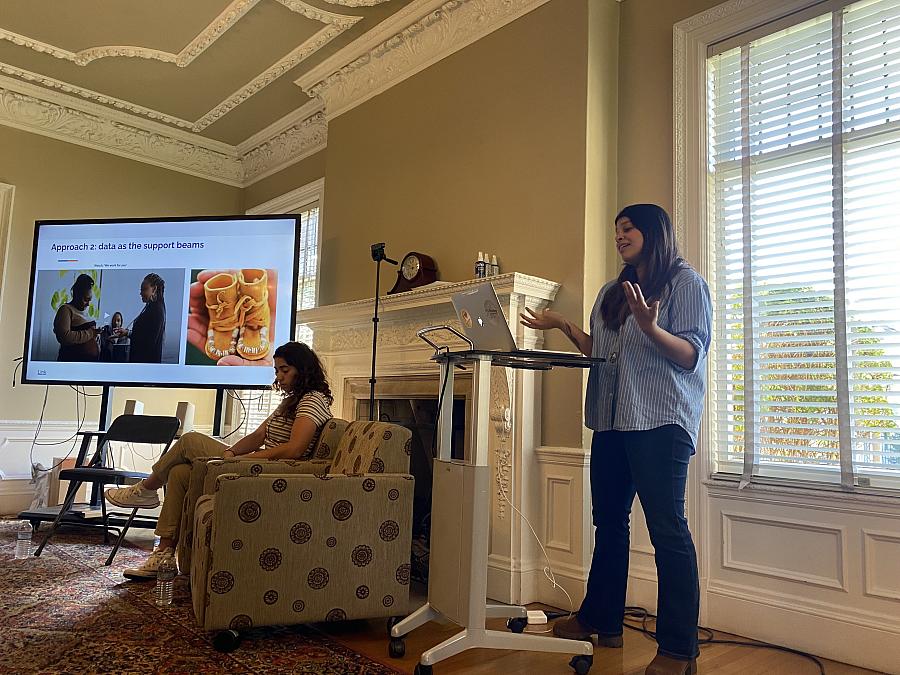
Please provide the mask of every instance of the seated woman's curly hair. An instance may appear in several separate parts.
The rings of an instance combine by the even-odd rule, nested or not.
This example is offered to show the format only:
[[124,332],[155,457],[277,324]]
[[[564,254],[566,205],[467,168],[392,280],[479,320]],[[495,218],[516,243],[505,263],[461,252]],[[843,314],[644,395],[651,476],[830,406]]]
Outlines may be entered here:
[[[279,346],[274,353],[273,358],[281,358],[289,365],[295,367],[298,374],[291,391],[281,391],[284,397],[275,414],[293,420],[297,404],[304,395],[314,391],[322,393],[327,399],[330,404],[334,401],[324,369],[319,358],[309,346],[301,342],[292,341]],[[273,387],[280,388],[276,382]]]

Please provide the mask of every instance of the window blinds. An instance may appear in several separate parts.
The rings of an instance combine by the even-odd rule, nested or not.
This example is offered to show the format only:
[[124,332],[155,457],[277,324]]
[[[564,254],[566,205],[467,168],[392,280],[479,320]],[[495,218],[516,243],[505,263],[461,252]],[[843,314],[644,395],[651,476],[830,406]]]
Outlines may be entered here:
[[711,57],[707,63],[708,218],[716,263],[710,275],[715,295],[716,332],[711,380],[712,450],[716,471],[741,473],[747,481],[756,475],[900,488],[900,133],[900,0],[865,0],[803,22]]

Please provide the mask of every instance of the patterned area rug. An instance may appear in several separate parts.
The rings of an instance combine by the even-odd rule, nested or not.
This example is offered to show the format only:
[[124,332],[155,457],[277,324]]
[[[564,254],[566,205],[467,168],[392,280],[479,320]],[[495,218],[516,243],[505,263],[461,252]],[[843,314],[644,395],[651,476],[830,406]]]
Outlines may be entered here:
[[[380,675],[401,672],[349,650],[310,626],[256,628],[247,632],[238,650],[227,655],[216,652],[209,642],[210,635],[195,625],[186,576],[177,577],[173,605],[162,609],[154,604],[153,583],[126,582],[121,570],[139,563],[148,551],[125,544],[110,567],[102,566],[111,547],[102,543],[102,533],[91,529],[65,528],[52,539],[40,557],[19,561],[14,559],[14,521],[0,521],[0,626],[0,673],[123,673],[240,673],[253,674],[294,673]],[[34,537],[32,551],[37,544],[40,533]]]

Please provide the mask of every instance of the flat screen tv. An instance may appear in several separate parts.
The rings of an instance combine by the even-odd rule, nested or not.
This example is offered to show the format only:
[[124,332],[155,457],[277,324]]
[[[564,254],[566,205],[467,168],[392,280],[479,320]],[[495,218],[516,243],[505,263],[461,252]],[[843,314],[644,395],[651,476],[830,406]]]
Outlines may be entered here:
[[273,380],[272,355],[276,347],[294,337],[300,217],[289,215],[99,220],[36,221],[23,360],[23,383],[54,384],[245,388],[268,387]]

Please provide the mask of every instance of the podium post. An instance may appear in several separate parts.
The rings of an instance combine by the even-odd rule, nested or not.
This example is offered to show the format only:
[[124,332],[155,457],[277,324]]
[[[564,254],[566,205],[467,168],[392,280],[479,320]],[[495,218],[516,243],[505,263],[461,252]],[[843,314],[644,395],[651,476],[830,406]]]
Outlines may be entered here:
[[486,599],[491,475],[488,451],[490,415],[490,371],[493,366],[547,371],[554,367],[589,367],[601,360],[576,355],[530,352],[489,352],[469,350],[460,352],[438,351],[433,358],[441,367],[441,389],[452,392],[454,367],[465,365],[473,368],[472,430],[473,438],[470,456],[462,461],[451,461],[452,395],[441,398],[438,455],[434,464],[428,602],[391,628],[392,646],[409,632],[433,619],[443,618],[463,627],[460,632],[423,653],[416,668],[417,675],[429,675],[433,665],[466,650],[480,648],[550,652],[575,654],[570,663],[577,674],[584,675],[592,665],[593,646],[591,642],[486,629],[486,619],[500,617],[525,619],[526,607],[489,603]]

